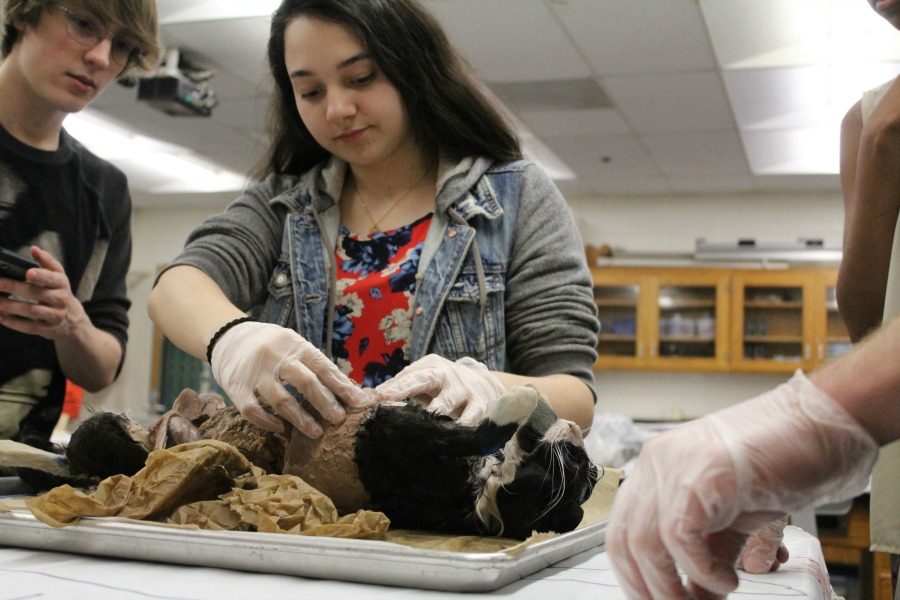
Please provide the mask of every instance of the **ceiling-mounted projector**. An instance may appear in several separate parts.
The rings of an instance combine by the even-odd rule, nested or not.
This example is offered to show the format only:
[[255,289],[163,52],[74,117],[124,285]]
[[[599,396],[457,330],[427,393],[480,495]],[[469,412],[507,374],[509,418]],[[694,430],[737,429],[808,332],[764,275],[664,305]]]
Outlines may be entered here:
[[193,70],[179,64],[179,49],[171,49],[166,52],[164,62],[155,74],[138,80],[138,100],[147,103],[165,113],[174,116],[210,116],[214,107],[219,103],[216,93],[209,85],[207,80],[212,77],[212,71]]

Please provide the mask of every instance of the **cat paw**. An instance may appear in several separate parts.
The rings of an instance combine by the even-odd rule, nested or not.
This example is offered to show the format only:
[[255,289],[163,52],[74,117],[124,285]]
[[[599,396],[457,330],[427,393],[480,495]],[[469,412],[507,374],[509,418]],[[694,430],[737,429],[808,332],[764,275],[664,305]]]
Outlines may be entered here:
[[539,390],[530,384],[524,384],[513,387],[499,397],[490,409],[487,416],[489,420],[499,425],[505,425],[511,423],[521,424],[527,421],[544,398]]

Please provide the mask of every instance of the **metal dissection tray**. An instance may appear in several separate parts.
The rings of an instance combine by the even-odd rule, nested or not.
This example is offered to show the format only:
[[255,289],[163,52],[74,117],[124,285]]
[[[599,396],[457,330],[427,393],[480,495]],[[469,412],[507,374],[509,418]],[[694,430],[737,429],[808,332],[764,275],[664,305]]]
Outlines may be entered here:
[[76,525],[56,529],[36,519],[28,510],[18,508],[0,514],[0,545],[149,561],[308,577],[448,591],[491,591],[534,573],[545,567],[604,542],[606,521],[595,522],[569,533],[500,552],[476,553],[421,549],[391,542],[275,534],[198,530],[113,518],[84,518]]

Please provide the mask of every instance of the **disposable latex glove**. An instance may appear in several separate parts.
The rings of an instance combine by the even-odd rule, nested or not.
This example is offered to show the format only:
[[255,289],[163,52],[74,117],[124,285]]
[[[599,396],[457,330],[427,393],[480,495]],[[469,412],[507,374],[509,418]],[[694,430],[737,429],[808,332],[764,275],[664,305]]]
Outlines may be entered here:
[[[625,480],[614,502],[605,543],[612,563],[625,593],[634,598],[684,598],[688,590],[700,598],[724,596],[738,585],[734,564],[749,534],[782,514],[853,496],[864,488],[878,449],[874,440],[847,412],[798,371],[790,381],[765,394],[692,422],[650,440],[643,449],[633,474]],[[683,568],[689,580],[686,589],[675,567]]]
[[788,521],[787,515],[770,522],[754,532],[749,538],[743,548],[737,563],[738,567],[749,573],[762,574],[776,570],[789,559],[789,552],[782,542],[784,535],[784,529]]
[[[342,422],[346,415],[343,406],[359,406],[367,401],[366,395],[319,350],[295,331],[273,324],[253,322],[245,322],[232,327],[216,342],[211,355],[211,365],[214,378],[222,387],[245,419],[264,429],[277,432],[283,431],[283,424],[260,405],[262,401],[306,436],[317,438],[323,433],[317,416],[334,425]],[[306,400],[302,405],[286,387],[291,386]]]
[[379,401],[396,401],[410,398],[427,402],[427,409],[438,414],[451,416],[461,425],[473,426],[483,421],[489,409],[505,391],[505,387],[483,364],[467,356],[453,362],[437,355],[430,354],[409,365],[394,377],[374,389]]

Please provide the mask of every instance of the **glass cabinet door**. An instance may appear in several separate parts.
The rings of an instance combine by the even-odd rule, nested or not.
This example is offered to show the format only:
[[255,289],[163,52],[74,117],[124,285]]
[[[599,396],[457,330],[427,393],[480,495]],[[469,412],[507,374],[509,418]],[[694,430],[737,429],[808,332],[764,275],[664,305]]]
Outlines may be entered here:
[[642,353],[638,336],[638,317],[640,290],[640,285],[636,282],[632,284],[607,284],[595,285],[594,292],[600,326],[600,330],[597,350],[600,358],[597,362],[602,364],[604,358],[626,358],[634,360]]
[[802,360],[803,352],[803,287],[747,287],[744,291],[744,304],[745,310],[743,355],[744,359],[766,359],[798,362]]
[[659,319],[659,329],[657,353],[658,357],[699,357],[712,358],[716,356],[716,310],[717,290],[715,286],[690,286],[662,285],[659,289],[658,299]]
[[762,370],[785,371],[812,366],[811,346],[813,317],[810,308],[810,300],[807,296],[811,287],[811,278],[807,275],[788,273],[755,273],[753,277],[736,286],[736,299],[742,317],[736,325],[735,336],[739,339],[735,346],[741,352],[737,362],[746,367],[758,367]]

